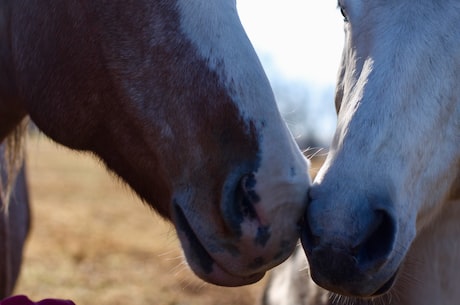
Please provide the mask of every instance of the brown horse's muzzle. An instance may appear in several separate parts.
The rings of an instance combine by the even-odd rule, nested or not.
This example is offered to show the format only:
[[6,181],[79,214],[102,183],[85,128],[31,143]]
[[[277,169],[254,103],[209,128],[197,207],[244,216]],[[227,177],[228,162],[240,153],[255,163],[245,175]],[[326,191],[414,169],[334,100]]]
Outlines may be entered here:
[[265,179],[254,173],[244,175],[238,179],[228,179],[224,185],[220,204],[202,208],[193,207],[194,202],[181,201],[179,196],[175,199],[173,211],[173,218],[187,261],[194,272],[205,281],[224,286],[239,286],[253,283],[261,279],[266,271],[284,261],[293,252],[298,240],[298,222],[304,212],[308,180],[304,179],[295,179],[281,183],[279,179]]

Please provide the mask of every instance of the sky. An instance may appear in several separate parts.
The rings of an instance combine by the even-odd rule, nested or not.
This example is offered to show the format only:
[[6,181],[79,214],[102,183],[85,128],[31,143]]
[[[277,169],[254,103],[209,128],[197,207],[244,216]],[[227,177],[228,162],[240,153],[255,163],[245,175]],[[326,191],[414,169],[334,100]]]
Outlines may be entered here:
[[285,77],[304,80],[310,83],[325,86],[334,84],[342,49],[344,37],[343,30],[343,19],[336,7],[338,3],[334,0],[237,0],[238,11],[244,27],[257,52],[263,61],[269,59],[274,68],[280,71]]
[[319,135],[325,142],[329,141],[335,128],[335,111],[333,101],[333,91],[344,40],[343,25],[343,18],[337,8],[337,0],[237,0],[237,7],[241,21],[272,83],[276,81],[291,82],[298,86],[307,87],[309,112],[305,117],[322,116],[315,120]]

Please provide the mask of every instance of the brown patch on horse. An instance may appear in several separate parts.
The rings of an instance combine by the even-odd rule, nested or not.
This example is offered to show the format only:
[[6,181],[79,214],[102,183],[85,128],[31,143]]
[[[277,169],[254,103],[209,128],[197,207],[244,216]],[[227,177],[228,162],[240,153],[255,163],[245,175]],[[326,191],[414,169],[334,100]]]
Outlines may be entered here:
[[15,127],[26,115],[26,111],[19,102],[15,92],[16,86],[14,78],[13,63],[11,51],[11,28],[9,12],[9,2],[2,1],[0,4],[0,123],[0,142],[2,142],[8,135],[12,133]]
[[[106,165],[124,179],[139,195],[162,215],[170,219],[174,189],[190,187],[192,183],[201,188],[203,194],[213,194],[211,198],[196,198],[196,201],[212,201],[213,214],[217,219],[221,219],[219,203],[222,198],[222,186],[232,168],[243,161],[251,163],[249,170],[256,170],[254,157],[259,151],[253,122],[245,122],[216,71],[211,71],[205,59],[200,57],[193,44],[181,33],[179,16],[174,1],[166,2],[122,1],[106,1],[91,3],[73,1],[59,2],[36,2],[31,9],[26,1],[18,3],[14,26],[19,33],[14,39],[14,59],[18,63],[17,72],[18,88],[32,118],[43,132],[55,140],[71,148],[94,151]],[[205,155],[209,151],[214,151],[214,155]],[[232,153],[238,147],[238,154]]]

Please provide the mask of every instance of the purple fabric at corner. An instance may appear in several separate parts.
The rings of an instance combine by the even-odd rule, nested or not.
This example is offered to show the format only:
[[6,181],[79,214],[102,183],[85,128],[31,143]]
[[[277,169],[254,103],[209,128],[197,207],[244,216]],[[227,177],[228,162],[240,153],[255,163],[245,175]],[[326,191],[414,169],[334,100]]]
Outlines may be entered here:
[[33,302],[27,297],[23,295],[17,295],[19,296],[15,296],[7,298],[1,301],[0,300],[0,305],[75,305],[75,303],[69,300],[47,299],[42,300],[38,302]]

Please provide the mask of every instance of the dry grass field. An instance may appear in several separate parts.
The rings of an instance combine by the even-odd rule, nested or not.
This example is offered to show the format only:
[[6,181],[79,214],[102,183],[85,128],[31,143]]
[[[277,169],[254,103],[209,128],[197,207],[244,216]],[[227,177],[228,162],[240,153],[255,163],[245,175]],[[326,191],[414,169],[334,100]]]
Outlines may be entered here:
[[72,299],[77,305],[212,305],[244,305],[255,304],[263,286],[263,282],[250,286],[238,288],[223,288],[207,284],[196,278],[184,263],[174,230],[147,207],[120,182],[110,174],[91,156],[74,152],[53,143],[41,136],[28,138],[27,150],[28,174],[33,217],[33,227],[27,243],[23,268],[15,294],[26,294],[34,300],[51,297]]

